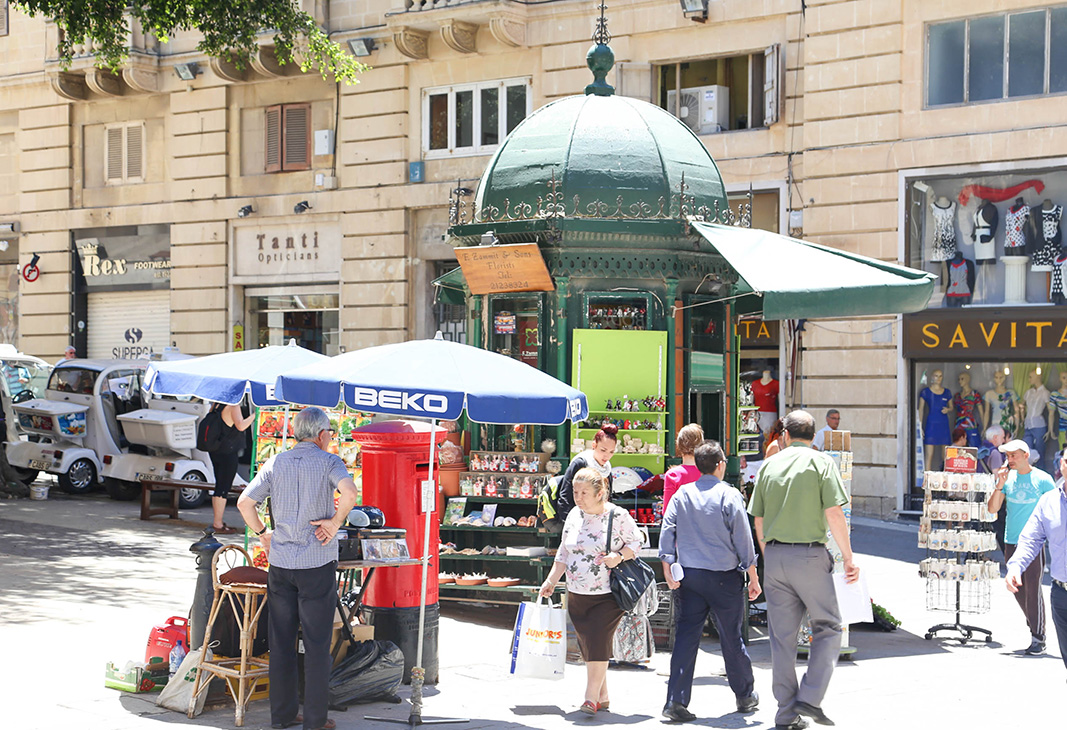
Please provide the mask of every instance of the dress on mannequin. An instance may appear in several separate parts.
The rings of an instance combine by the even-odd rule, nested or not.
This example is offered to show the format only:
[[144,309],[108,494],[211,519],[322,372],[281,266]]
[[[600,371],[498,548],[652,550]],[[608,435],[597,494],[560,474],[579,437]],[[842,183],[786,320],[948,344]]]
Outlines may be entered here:
[[1050,394],[1043,384],[1041,374],[1035,371],[1030,374],[1031,387],[1023,395],[1023,402],[1025,410],[1023,439],[1030,448],[1030,461],[1038,468],[1046,471],[1044,455],[1046,441],[1051,431],[1052,425],[1052,415],[1049,411]]
[[1026,255],[1026,229],[1031,209],[1025,205],[1022,198],[1017,198],[1014,204],[1005,215],[1005,255]]
[[942,197],[931,203],[931,210],[934,221],[933,241],[930,261],[939,262],[950,260],[957,251],[957,245],[954,222],[956,207],[956,203]]
[[946,307],[958,307],[971,303],[975,284],[975,268],[974,263],[967,259],[960,253],[956,252],[948,264],[948,287],[946,291]]
[[1050,393],[1049,403],[1052,408],[1054,408],[1057,416],[1056,421],[1059,447],[1062,448],[1067,440],[1067,371],[1059,371],[1059,377],[1061,385],[1060,389]]
[[979,264],[990,264],[996,262],[995,243],[995,234],[999,221],[999,212],[995,205],[988,201],[982,201],[973,214],[973,225],[972,238],[974,242],[975,254],[975,261]]
[[1004,384],[1006,377],[1003,372],[998,371],[994,376],[996,386],[992,389],[986,391],[984,395],[985,407],[985,426],[998,425],[1002,427],[1008,440],[1014,439],[1017,429],[1016,413],[1018,402],[1018,398],[1013,390],[1006,388]]
[[1060,229],[1060,222],[1063,208],[1059,205],[1054,205],[1047,199],[1041,208],[1037,210],[1036,215],[1040,223],[1040,239],[1032,258],[1031,271],[1052,271],[1053,263],[1060,250],[1062,237]]
[[978,421],[978,412],[982,405],[983,399],[979,393],[971,388],[970,374],[965,372],[960,374],[960,391],[953,397],[953,403],[956,414],[956,426],[964,428],[967,433],[967,446],[980,447],[980,433]]
[[771,376],[771,370],[764,370],[761,378],[753,382],[751,386],[754,403],[758,408],[759,429],[765,437],[778,419],[778,404],[779,382]]
[[1052,275],[1050,284],[1049,301],[1055,304],[1062,304],[1067,303],[1067,297],[1065,297],[1065,282],[1067,282],[1067,249],[1061,249],[1058,257],[1053,262]]
[[953,394],[947,389],[943,388],[940,394],[933,392],[929,386],[920,391],[920,398],[927,403],[928,409],[923,425],[923,437],[924,445],[951,445],[951,428],[948,414],[942,411],[953,403]]

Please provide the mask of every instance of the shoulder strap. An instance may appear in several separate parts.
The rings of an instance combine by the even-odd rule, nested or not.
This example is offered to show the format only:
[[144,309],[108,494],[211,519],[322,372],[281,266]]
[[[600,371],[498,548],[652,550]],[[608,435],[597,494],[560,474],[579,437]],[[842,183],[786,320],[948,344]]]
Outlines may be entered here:
[[606,533],[606,552],[612,552],[611,544],[612,538],[612,531],[614,512],[614,507],[610,507],[608,523]]

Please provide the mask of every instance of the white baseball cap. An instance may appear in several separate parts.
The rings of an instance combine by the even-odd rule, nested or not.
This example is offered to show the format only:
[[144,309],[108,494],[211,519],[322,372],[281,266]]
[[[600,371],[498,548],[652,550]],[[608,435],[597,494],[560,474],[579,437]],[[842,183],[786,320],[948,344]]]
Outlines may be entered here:
[[1003,444],[997,449],[1003,453],[1018,451],[1024,452],[1028,457],[1030,454],[1030,449],[1026,442],[1022,440],[1016,439]]

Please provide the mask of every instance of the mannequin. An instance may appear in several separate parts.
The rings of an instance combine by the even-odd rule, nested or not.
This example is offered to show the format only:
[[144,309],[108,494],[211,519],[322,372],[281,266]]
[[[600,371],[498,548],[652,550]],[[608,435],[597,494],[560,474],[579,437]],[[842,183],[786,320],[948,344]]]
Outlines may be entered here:
[[1026,255],[1026,229],[1031,209],[1026,206],[1022,197],[1016,199],[1014,203],[1009,209],[1005,216],[1005,255]]
[[1037,211],[1032,224],[1036,229],[1034,237],[1034,250],[1031,267],[1031,271],[1052,271],[1052,266],[1061,246],[1062,236],[1060,228],[1060,220],[1062,216],[1062,206],[1053,204],[1051,200],[1045,199]]
[[947,285],[945,302],[947,307],[959,307],[971,303],[975,284],[975,264],[966,258],[957,250],[947,264]]
[[932,250],[929,261],[940,262],[949,261],[957,251],[957,246],[954,222],[956,203],[941,195],[931,205],[931,211],[934,221],[934,226]]
[[980,437],[982,425],[978,423],[978,417],[983,401],[982,396],[971,387],[971,375],[969,371],[964,371],[959,374],[958,379],[960,390],[953,398],[953,407],[956,413],[955,426],[965,428],[968,446],[977,447],[981,444]]
[[1000,368],[993,374],[994,387],[985,392],[982,408],[982,421],[985,426],[999,425],[1004,429],[1006,440],[1012,440],[1017,434],[1017,422],[1016,418],[1018,398],[1014,391],[1006,387],[1007,376]]
[[761,378],[752,383],[752,391],[754,399],[754,403],[758,408],[758,425],[761,433],[765,438],[778,419],[778,404],[779,382],[772,377],[772,371],[768,369],[763,369]]
[[926,469],[933,470],[933,458],[935,450],[940,451],[943,460],[943,450],[935,448],[951,444],[950,416],[953,405],[953,394],[943,386],[943,371],[935,370],[930,374],[929,385],[920,392],[919,413],[920,420],[923,424],[923,440]]
[[1060,388],[1050,394],[1050,409],[1053,409],[1058,417],[1054,419],[1050,419],[1050,423],[1054,422],[1056,427],[1057,440],[1060,448],[1062,449],[1067,438],[1067,371],[1062,370],[1058,372],[1060,384]]
[[1022,401],[1017,405],[1019,416],[1024,428],[1023,439],[1030,448],[1030,461],[1037,468],[1047,471],[1044,458],[1045,444],[1051,437],[1054,425],[1053,418],[1055,410],[1049,403],[1050,395],[1043,383],[1043,376],[1038,368],[1029,373],[1030,386],[1022,396]]
[[1067,283],[1067,246],[1060,249],[1059,255],[1053,260],[1049,294],[1049,301],[1054,304],[1061,305],[1067,303],[1067,297],[1065,297],[1065,283]]
[[979,199],[979,204],[973,215],[972,239],[975,247],[975,260],[977,264],[992,264],[996,263],[995,242],[995,234],[999,221],[999,212],[994,204],[986,200]]

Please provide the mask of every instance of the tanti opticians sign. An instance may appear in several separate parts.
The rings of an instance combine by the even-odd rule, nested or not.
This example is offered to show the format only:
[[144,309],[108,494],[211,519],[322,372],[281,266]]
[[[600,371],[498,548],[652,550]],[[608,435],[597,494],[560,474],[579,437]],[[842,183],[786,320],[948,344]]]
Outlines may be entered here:
[[271,276],[303,274],[335,273],[339,270],[340,258],[341,233],[339,224],[327,222],[310,225],[302,224],[280,224],[263,227],[245,226],[235,228],[234,234],[236,242],[235,267],[237,276]]
[[1022,311],[981,309],[977,310],[930,311],[904,316],[904,356],[914,358],[953,359],[987,359],[998,356],[1020,358],[1060,357],[1067,345],[1067,311],[1057,308],[1041,308]]

